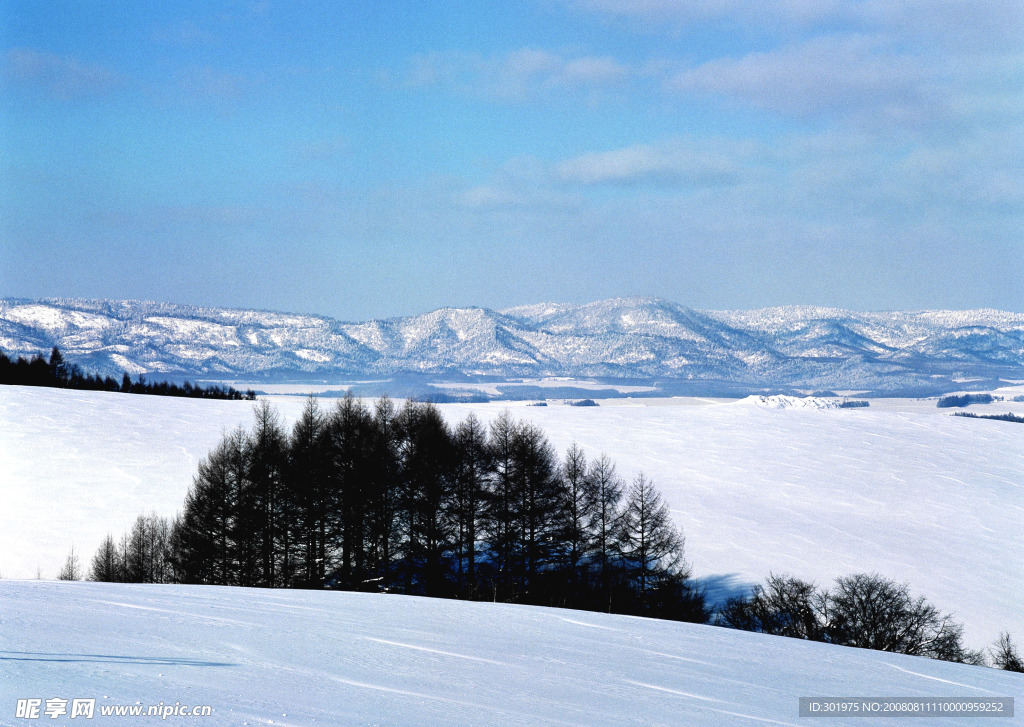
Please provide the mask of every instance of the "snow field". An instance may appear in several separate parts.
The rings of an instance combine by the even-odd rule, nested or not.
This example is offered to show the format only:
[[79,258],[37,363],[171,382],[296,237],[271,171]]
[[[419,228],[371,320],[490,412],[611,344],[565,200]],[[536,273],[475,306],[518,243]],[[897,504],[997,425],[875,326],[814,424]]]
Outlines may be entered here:
[[[132,724],[200,723],[214,725],[500,725],[504,726],[705,725],[719,727],[860,725],[864,720],[816,719],[809,722],[798,717],[798,697],[1020,697],[1024,683],[1022,675],[982,668],[667,621],[504,604],[460,602],[389,595],[206,587],[14,581],[0,581],[2,648],[0,652],[0,726],[30,724],[14,717],[17,698],[95,698],[95,725],[125,724],[125,717],[100,717],[100,706],[169,703],[212,706],[212,718],[131,719]],[[942,725],[1021,725],[1021,716],[1010,719],[942,719]],[[906,725],[906,718],[876,718],[871,725]]]
[[[787,573],[827,585],[838,575],[874,571],[903,582],[966,625],[965,644],[977,649],[989,645],[1003,629],[1024,640],[1024,428],[1012,423],[950,417],[931,402],[887,400],[865,409],[764,408],[750,403],[668,399],[607,402],[599,407],[532,407],[517,403],[440,406],[452,424],[473,412],[487,422],[505,409],[542,427],[560,454],[575,440],[593,457],[606,452],[627,481],[643,470],[664,494],[687,538],[686,553],[696,574],[714,584],[718,596],[761,580],[770,572]],[[252,404],[0,386],[0,575],[6,578],[54,577],[73,544],[86,565],[107,532],[119,537],[140,513],[176,514],[199,461],[232,427],[252,425]],[[302,397],[270,397],[289,426],[302,409]],[[970,410],[985,412],[1011,409],[1005,402]]]

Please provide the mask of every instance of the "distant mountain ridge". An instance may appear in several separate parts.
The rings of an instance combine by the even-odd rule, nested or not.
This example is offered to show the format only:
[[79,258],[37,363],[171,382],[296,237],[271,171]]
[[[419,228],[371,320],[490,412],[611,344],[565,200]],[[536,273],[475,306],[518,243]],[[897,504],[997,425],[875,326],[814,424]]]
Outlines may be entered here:
[[535,377],[562,377],[655,382],[717,382],[757,391],[767,388],[844,389],[883,392],[945,391],[961,388],[964,379],[1024,378],[1024,314],[987,310],[860,313],[830,308],[784,307],[745,311],[701,311],[657,298],[623,298],[580,305],[540,304],[495,311],[482,308],[443,308],[420,315],[352,323],[319,316],[133,301],[0,299],[0,348],[9,354],[47,353],[54,344],[86,369],[118,376],[122,373],[267,381],[320,375],[326,379],[422,376],[454,381]]

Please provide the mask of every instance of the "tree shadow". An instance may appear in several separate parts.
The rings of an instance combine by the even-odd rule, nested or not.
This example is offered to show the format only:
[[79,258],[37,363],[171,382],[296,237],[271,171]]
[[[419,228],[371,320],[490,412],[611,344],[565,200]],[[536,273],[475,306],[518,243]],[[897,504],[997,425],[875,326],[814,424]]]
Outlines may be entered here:
[[699,577],[693,579],[696,586],[704,588],[708,607],[715,609],[724,604],[729,598],[749,596],[752,589],[756,583],[743,578],[738,574],[718,574]]
[[62,662],[67,663],[101,663],[146,664],[168,666],[224,667],[238,666],[236,663],[227,662],[205,661],[192,659],[168,657],[153,657],[122,655],[61,653],[17,651],[10,651],[0,650],[0,660],[5,661]]

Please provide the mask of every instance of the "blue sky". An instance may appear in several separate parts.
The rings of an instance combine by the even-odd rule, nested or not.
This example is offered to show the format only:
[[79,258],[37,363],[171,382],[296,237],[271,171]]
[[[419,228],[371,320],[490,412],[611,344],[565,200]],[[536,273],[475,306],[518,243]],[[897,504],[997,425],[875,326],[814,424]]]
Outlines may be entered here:
[[1018,0],[691,0],[524,0],[518,3],[432,2],[47,2],[0,0],[0,296],[129,298],[320,313],[350,319],[412,314],[443,306],[501,307],[544,301],[583,302],[614,296],[658,296],[707,310],[808,303],[864,310],[987,307],[1024,312],[1024,8]]

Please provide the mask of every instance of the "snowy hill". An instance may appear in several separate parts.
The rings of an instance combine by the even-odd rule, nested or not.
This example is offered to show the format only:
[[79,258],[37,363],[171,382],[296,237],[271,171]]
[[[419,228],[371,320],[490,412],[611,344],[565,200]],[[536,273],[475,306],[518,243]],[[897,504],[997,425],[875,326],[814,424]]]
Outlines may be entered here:
[[46,352],[56,344],[83,367],[117,377],[122,373],[273,381],[301,375],[356,378],[425,375],[455,381],[483,377],[597,377],[612,380],[658,380],[663,391],[673,391],[671,382],[691,386],[732,385],[752,392],[766,387],[932,393],[954,390],[963,379],[1024,378],[1024,315],[990,310],[862,313],[820,308],[794,307],[735,312],[695,311],[666,300],[611,299],[586,305],[536,305],[497,311],[475,308],[438,310],[418,316],[353,323],[315,316],[124,301],[39,300],[0,299],[0,349],[13,354]]
[[[504,604],[460,602],[371,594],[206,587],[1,581],[4,668],[0,672],[0,726],[35,723],[14,717],[17,698],[62,699],[95,699],[92,725],[121,725],[127,718],[101,715],[102,708],[188,705],[212,707],[211,717],[132,718],[130,723],[146,725],[195,722],[223,725],[529,725],[638,725],[741,727],[767,724],[800,727],[808,720],[798,718],[799,697],[1020,697],[1024,680],[1019,674],[911,657],[665,621]],[[1020,716],[1011,719],[943,718],[941,724],[1023,724]],[[874,717],[871,725],[904,725],[907,717]],[[855,724],[859,720],[811,719],[817,725]],[[38,722],[76,724],[65,717],[57,722],[41,714]]]
[[[661,490],[686,538],[686,554],[698,576],[714,585],[718,594],[762,581],[772,570],[829,585],[836,576],[873,571],[903,582],[964,624],[966,645],[983,649],[1005,629],[1023,639],[1024,529],[1024,429],[1018,424],[953,417],[930,401],[876,400],[868,409],[823,409],[777,398],[721,403],[690,399],[617,401],[589,408],[498,403],[441,405],[441,412],[454,424],[473,411],[485,424],[505,410],[542,428],[560,454],[576,441],[591,459],[606,452],[627,481],[643,470]],[[118,538],[139,514],[153,512],[170,517],[180,510],[198,463],[228,430],[252,424],[252,403],[0,386],[0,575],[6,578],[54,577],[72,545],[87,562],[108,532]],[[291,396],[271,399],[289,425],[299,415],[304,401]],[[1024,411],[1024,402],[972,406],[978,412]]]

